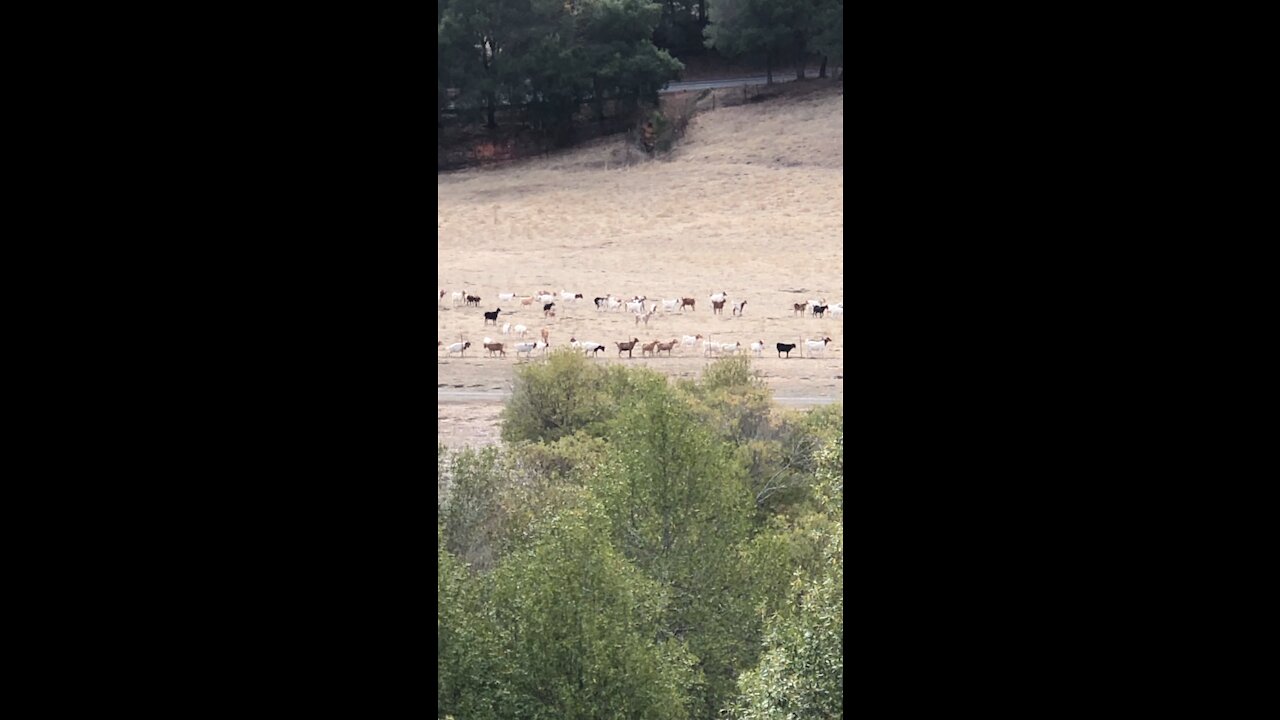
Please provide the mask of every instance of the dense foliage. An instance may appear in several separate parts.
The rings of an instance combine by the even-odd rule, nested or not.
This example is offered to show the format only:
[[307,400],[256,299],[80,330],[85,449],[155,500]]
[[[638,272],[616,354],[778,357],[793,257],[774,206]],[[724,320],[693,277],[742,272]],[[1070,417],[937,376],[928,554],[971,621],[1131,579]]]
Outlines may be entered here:
[[710,0],[710,22],[705,32],[707,44],[730,56],[756,52],[766,59],[768,82],[772,82],[772,71],[775,64],[789,60],[794,61],[797,79],[805,77],[805,65],[810,55],[816,53],[841,64],[843,60],[843,0]]
[[438,716],[473,719],[578,718],[823,718],[838,716],[843,706],[843,432],[840,405],[800,413],[779,413],[743,358],[712,363],[699,381],[672,382],[653,371],[595,364],[577,353],[562,351],[518,369],[516,391],[504,419],[504,447],[452,452],[438,445]]
[[642,0],[438,0],[438,120],[449,105],[465,115],[478,112],[490,128],[497,125],[497,109],[505,106],[528,107],[530,123],[541,126],[567,125],[582,104],[591,101],[601,113],[606,98],[636,103],[655,100],[657,92],[683,68],[667,51],[654,46],[652,38],[662,12],[658,5]]
[[620,113],[635,111],[656,101],[659,89],[679,76],[685,65],[677,58],[690,58],[713,48],[725,57],[745,56],[765,59],[771,83],[773,66],[793,61],[801,78],[805,63],[816,54],[839,65],[843,58],[843,0],[488,0],[438,0],[437,123],[441,126],[447,114],[462,123],[480,123],[496,128],[502,108],[524,110],[510,116],[531,127],[555,129],[570,127],[574,116],[587,104],[599,120],[605,116],[605,104],[612,101]]

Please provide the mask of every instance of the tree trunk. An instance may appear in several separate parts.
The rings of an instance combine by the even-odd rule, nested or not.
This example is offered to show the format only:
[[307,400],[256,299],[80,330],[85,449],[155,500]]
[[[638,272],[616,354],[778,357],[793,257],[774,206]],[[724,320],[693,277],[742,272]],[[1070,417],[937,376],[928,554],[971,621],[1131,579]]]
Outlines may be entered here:
[[826,55],[822,56],[821,64],[819,70],[819,78],[823,79],[827,77],[827,65],[828,59]]
[[766,54],[766,84],[771,85],[773,81],[772,76],[772,51],[768,51]]
[[495,99],[493,93],[488,93],[486,96],[486,106],[487,120],[486,127],[492,129],[497,127],[495,118],[496,106]]
[[806,48],[806,43],[801,35],[797,34],[795,37],[796,48],[796,80],[805,80],[805,73],[807,65]]
[[602,90],[599,78],[596,74],[592,76],[593,92],[593,97],[597,116],[597,120],[600,125],[604,125],[604,99],[602,94]]
[[706,0],[699,0],[699,14],[698,12],[699,23],[704,26],[707,24],[707,4]]

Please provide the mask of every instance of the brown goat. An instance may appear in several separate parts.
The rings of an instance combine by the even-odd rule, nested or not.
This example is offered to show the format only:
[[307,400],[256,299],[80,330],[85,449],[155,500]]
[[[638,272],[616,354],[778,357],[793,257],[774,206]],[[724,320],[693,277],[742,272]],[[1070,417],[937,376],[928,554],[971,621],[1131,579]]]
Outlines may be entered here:
[[483,345],[491,357],[495,352],[498,353],[503,357],[505,357],[504,347],[504,343],[487,343]]
[[695,304],[697,302],[694,298],[683,297],[681,301],[680,311],[683,311],[684,307],[688,307],[692,309],[696,310]]
[[678,340],[673,338],[673,340],[667,343],[658,343],[656,349],[658,353],[664,351],[668,352],[668,356],[670,357],[674,346],[678,345]]
[[642,357],[645,355],[655,355],[655,348],[659,342],[656,340],[649,343],[642,345]]
[[632,350],[638,342],[638,338],[634,338],[628,342],[616,342],[615,344],[619,349],[618,355],[621,356],[621,352],[627,351],[629,358],[632,357]]
[[540,330],[541,337],[543,342],[549,344],[549,328],[545,327]]
[[712,303],[713,309],[713,314],[722,314],[722,310],[727,300],[714,301],[713,299]]
[[521,299],[521,304],[524,306],[528,306],[532,305],[534,301],[534,297],[530,296],[531,297],[525,297]]
[[802,315],[808,307],[808,303],[794,303],[793,306],[794,313],[798,315]]

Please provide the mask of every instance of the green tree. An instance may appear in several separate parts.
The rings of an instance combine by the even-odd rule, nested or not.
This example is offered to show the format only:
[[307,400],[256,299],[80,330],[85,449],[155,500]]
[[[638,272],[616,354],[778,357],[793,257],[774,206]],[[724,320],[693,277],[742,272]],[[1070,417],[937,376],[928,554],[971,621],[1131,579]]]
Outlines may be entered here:
[[793,0],[711,0],[709,6],[709,24],[704,31],[707,47],[713,47],[726,56],[735,56],[750,53],[761,53],[766,61],[767,83],[772,84],[773,67],[784,51],[793,44],[794,33],[789,21],[793,14]]
[[[771,615],[766,634],[766,649],[757,667],[739,677],[740,695],[731,712],[739,720],[789,720],[793,718],[838,718],[843,712],[843,543],[842,507],[843,485],[843,438],[841,434],[820,453],[817,481],[819,511],[809,518],[805,535],[822,543],[816,571],[811,575],[801,568],[794,573],[785,601]],[[812,568],[812,553],[801,552],[800,561]]]
[[483,602],[483,579],[471,576],[464,564],[446,550],[442,529],[438,528],[437,607],[437,713],[440,718],[452,714],[462,718],[491,718],[495,716],[493,701],[497,694],[495,661],[500,657],[491,619]]
[[631,99],[634,103],[656,100],[657,91],[680,73],[684,66],[666,50],[657,48],[650,39],[660,18],[665,16],[660,6],[647,0],[586,0],[578,4],[577,40],[579,51],[575,56],[590,91],[598,120],[604,120],[604,101],[610,97]]
[[580,431],[597,436],[605,434],[603,428],[612,415],[611,398],[605,385],[606,369],[587,360],[580,351],[564,348],[551,353],[544,362],[532,363],[516,368],[513,394],[502,412],[502,439],[509,443],[524,441],[554,441]]
[[816,22],[811,44],[813,50],[822,54],[823,58],[819,76],[824,78],[828,59],[837,67],[843,67],[844,54],[843,47],[843,0],[821,0],[815,14]]
[[632,371],[637,385],[610,436],[611,459],[592,481],[612,521],[615,544],[648,575],[671,590],[671,602],[665,614],[666,627],[678,638],[687,639],[703,677],[691,716],[710,717],[731,697],[735,670],[752,665],[759,650],[759,636],[750,636],[747,621],[756,600],[737,560],[738,546],[747,538],[752,500],[729,448],[700,423],[684,396],[669,385],[663,376],[647,371]]
[[450,0],[439,11],[439,38],[440,66],[447,69],[447,77],[460,92],[455,104],[461,107],[483,107],[487,127],[495,128],[497,107],[508,98],[519,79],[518,53],[512,53],[511,46],[519,42],[522,33],[530,24],[531,14],[528,2],[493,2],[489,0]]
[[767,83],[772,83],[772,71],[775,63],[789,57],[794,59],[797,79],[803,79],[809,54],[815,49],[826,54],[842,54],[842,33],[843,11],[842,0],[712,0],[710,6],[710,23],[704,32],[708,45],[729,56],[760,52],[766,58]]
[[598,507],[586,502],[581,507],[566,509],[544,523],[532,548],[509,556],[494,573],[492,602],[502,645],[497,695],[500,717],[515,720],[585,720],[639,718],[682,720],[688,717],[686,689],[692,681],[691,658],[681,643],[665,635],[661,622],[666,596],[661,586],[644,577],[609,544],[609,524]]

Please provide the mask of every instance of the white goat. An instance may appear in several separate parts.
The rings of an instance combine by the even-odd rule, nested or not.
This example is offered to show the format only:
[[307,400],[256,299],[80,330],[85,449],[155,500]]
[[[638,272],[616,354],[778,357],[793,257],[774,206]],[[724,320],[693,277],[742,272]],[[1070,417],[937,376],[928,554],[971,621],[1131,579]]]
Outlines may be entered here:
[[516,297],[516,293],[499,293],[498,297],[500,301],[513,301]]
[[750,345],[750,349],[757,357],[761,356],[762,352],[765,347],[765,344],[763,340],[759,340],[761,341],[754,342]]
[[525,325],[521,324],[516,324],[512,329],[515,334],[519,334],[522,338],[527,336],[528,329]]
[[471,342],[460,342],[449,345],[447,349],[448,353],[451,354],[456,352],[465,357],[465,350],[471,346]]
[[827,345],[833,341],[828,336],[820,340],[805,340],[805,347],[809,354],[820,353],[825,350]]
[[682,299],[676,298],[678,299],[664,299],[662,302],[664,312],[676,312],[680,305]]

